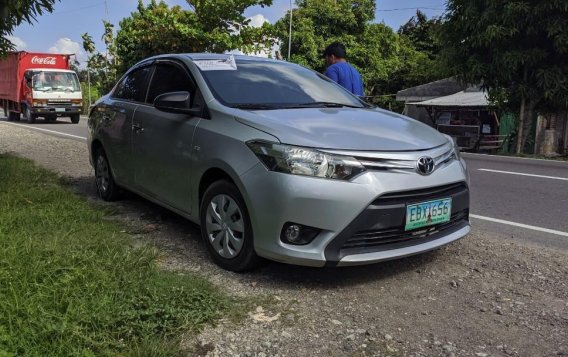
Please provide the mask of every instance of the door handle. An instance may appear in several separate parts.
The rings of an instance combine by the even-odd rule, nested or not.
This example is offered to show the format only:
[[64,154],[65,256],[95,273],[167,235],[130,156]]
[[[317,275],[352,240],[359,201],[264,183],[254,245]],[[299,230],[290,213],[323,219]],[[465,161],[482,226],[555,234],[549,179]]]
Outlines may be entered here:
[[137,124],[132,124],[132,130],[136,133],[141,133],[145,130],[144,129],[141,125]]

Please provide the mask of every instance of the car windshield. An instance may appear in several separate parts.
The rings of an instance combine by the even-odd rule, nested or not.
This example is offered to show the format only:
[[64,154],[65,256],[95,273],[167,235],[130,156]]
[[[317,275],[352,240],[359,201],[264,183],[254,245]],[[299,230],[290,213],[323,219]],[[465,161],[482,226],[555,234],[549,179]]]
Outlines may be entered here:
[[342,88],[322,75],[301,66],[285,62],[258,60],[242,60],[236,59],[237,70],[202,70],[201,72],[217,100],[227,106],[245,109],[269,109],[319,107],[354,107],[361,108],[367,106],[364,102]]
[[69,92],[76,91],[80,91],[81,89],[75,73],[71,72],[61,72],[45,71],[35,72],[32,78],[32,85],[34,90],[43,91],[64,91]]

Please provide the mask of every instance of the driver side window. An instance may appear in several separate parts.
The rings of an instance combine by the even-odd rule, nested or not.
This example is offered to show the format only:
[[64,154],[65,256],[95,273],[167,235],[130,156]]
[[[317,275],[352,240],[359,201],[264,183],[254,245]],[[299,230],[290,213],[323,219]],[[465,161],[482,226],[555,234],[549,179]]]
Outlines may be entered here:
[[192,103],[195,96],[195,85],[187,73],[180,67],[174,64],[158,63],[155,69],[146,102],[152,105],[156,97],[162,94],[170,92],[185,91],[190,92],[192,99]]

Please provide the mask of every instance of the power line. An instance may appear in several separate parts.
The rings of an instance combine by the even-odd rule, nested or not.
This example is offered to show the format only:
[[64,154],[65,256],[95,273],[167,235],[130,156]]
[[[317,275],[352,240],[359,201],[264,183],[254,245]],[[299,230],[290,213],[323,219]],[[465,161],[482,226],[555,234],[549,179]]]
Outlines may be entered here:
[[92,8],[97,7],[106,3],[105,1],[102,1],[95,4],[79,8],[63,11],[50,13],[52,14],[50,15],[57,15],[70,13],[77,12],[83,10]]

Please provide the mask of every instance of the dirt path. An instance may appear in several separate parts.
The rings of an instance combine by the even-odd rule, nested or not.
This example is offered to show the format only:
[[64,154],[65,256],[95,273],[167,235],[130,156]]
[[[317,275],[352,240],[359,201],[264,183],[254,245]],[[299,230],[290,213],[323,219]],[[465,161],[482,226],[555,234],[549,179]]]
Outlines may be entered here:
[[[210,262],[200,241],[198,227],[165,210],[137,197],[129,197],[119,203],[120,213],[118,217],[130,224],[134,238],[150,237],[164,252],[160,262],[167,269],[200,272],[236,296],[272,296],[273,302],[252,308],[245,322],[236,325],[225,319],[218,326],[209,328],[196,338],[188,338],[185,342],[189,354],[260,356],[382,356],[388,355],[429,356],[543,356],[568,355],[568,252],[551,250],[516,242],[510,237],[490,236],[475,229],[470,236],[443,249],[423,255],[371,266],[336,269],[314,269],[269,263],[253,273],[235,274],[220,270]],[[80,193],[93,197],[92,171],[87,161],[87,151],[84,143],[47,136],[0,123],[0,153],[10,151],[35,160],[42,165],[70,178]]]

